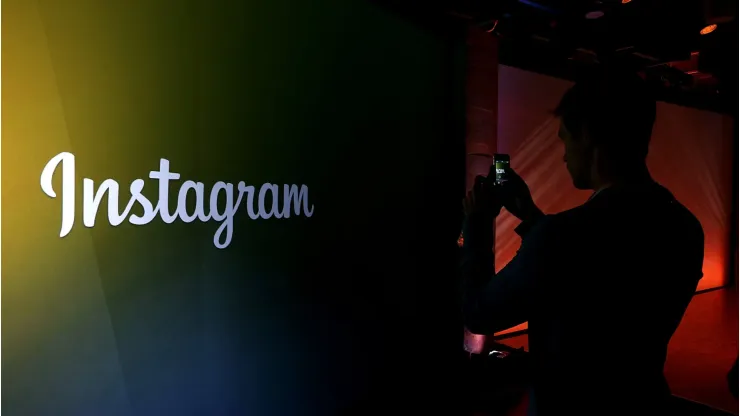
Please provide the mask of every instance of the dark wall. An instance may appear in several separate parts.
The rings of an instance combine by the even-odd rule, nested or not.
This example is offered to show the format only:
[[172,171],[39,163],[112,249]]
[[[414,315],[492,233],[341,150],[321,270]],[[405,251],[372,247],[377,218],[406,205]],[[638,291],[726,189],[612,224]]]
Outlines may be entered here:
[[[415,21],[368,2],[335,0],[254,2],[154,1],[67,4],[18,0],[2,7],[11,24],[4,28],[4,101],[2,154],[3,368],[3,410],[18,415],[328,415],[388,404],[417,406],[416,399],[434,397],[434,406],[455,401],[447,389],[463,339],[457,313],[456,251],[464,178],[463,35],[441,21]],[[202,181],[207,192],[218,181],[259,186],[264,183],[306,185],[314,215],[252,220],[243,204],[235,215],[231,245],[221,250],[213,245],[218,222],[166,223],[158,217],[146,225],[109,225],[104,197],[93,228],[82,225],[83,178],[92,178],[96,187],[111,177],[121,185],[120,210],[127,204],[131,180],[145,179],[143,194],[156,205],[160,191],[148,172],[159,169],[161,157],[182,177],[170,185],[169,205],[175,207],[177,191],[184,180]],[[61,151],[75,154],[76,222],[70,234],[60,239],[61,169],[54,177],[55,199],[38,189],[44,165]],[[138,204],[131,213],[143,214]]]

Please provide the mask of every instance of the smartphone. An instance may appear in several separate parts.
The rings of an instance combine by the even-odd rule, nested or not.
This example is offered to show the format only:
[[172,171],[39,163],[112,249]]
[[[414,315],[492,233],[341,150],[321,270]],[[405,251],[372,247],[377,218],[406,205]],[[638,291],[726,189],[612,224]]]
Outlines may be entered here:
[[507,171],[510,165],[510,158],[508,154],[495,154],[494,156],[495,174],[496,172],[495,183],[500,184],[507,180]]

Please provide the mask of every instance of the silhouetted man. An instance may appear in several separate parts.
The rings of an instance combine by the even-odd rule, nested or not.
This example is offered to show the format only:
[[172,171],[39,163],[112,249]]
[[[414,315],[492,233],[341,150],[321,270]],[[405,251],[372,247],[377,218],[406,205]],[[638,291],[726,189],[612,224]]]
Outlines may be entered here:
[[[700,223],[669,191],[652,180],[645,163],[657,105],[638,76],[604,72],[577,84],[565,94],[555,113],[561,120],[559,135],[564,144],[566,165],[576,188],[595,191],[589,200],[581,206],[555,215],[544,215],[534,204],[527,185],[512,171],[506,184],[497,187],[481,177],[464,202],[466,210],[462,269],[465,280],[464,316],[469,331],[486,335],[529,321],[529,348],[535,366],[530,415],[662,414],[670,393],[663,374],[667,346],[688,305],[702,275],[704,237]],[[492,224],[502,205],[523,222],[515,230],[523,239],[516,257],[494,277]]]

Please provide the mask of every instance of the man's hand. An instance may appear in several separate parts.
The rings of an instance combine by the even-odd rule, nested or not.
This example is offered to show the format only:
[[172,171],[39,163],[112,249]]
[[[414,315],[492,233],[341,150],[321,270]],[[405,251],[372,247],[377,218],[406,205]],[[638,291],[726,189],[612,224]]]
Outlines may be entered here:
[[496,217],[500,211],[501,207],[496,189],[490,180],[482,176],[478,176],[472,189],[467,193],[466,197],[463,201],[463,207],[464,211],[467,216],[479,215],[487,217],[492,219]]
[[530,221],[544,215],[535,204],[533,200],[528,186],[518,174],[509,168],[506,173],[507,180],[502,184],[498,186],[502,204],[510,213],[522,221]]

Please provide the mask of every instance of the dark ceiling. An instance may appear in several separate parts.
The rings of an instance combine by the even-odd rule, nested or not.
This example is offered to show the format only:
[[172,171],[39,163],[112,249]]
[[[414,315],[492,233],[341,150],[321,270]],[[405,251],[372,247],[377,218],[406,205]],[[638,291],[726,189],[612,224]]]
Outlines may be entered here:
[[[474,24],[481,24],[501,39],[500,63],[566,78],[573,79],[581,71],[599,63],[614,61],[641,71],[655,87],[661,99],[685,105],[737,114],[738,45],[737,0],[634,0],[623,2],[624,0],[513,0],[493,2],[468,2],[467,8],[457,12],[471,18]],[[717,25],[713,32],[702,35],[701,30],[711,24]]]
[[[737,115],[738,93],[738,0],[463,0],[448,0],[439,11],[481,27],[500,39],[500,63],[562,78],[575,79],[579,73],[601,63],[614,62],[629,66],[642,73],[656,89],[660,100]],[[716,24],[716,30],[703,36],[699,31],[711,24]],[[428,10],[430,2],[411,2]]]

